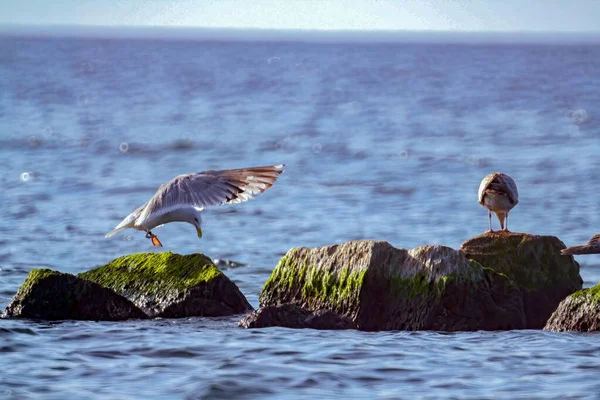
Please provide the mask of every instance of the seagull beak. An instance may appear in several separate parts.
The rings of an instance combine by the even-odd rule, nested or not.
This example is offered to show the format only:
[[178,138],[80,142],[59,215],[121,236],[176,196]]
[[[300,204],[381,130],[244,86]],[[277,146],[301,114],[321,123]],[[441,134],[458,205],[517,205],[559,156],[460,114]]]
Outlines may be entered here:
[[201,228],[198,226],[196,226],[197,234],[198,234],[198,238],[202,238],[202,234],[203,236]]

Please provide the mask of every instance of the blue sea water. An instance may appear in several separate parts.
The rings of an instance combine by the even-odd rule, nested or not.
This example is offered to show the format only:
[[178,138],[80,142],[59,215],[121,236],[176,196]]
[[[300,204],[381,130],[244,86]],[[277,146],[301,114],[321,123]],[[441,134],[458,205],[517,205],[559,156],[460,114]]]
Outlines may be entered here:
[[[129,253],[155,250],[139,231],[125,231],[109,240],[103,237],[131,211],[146,201],[160,185],[179,173],[283,163],[287,169],[275,186],[252,202],[206,211],[201,241],[189,224],[169,224],[155,231],[167,250],[184,254],[202,252],[214,258],[233,260],[247,265],[224,270],[256,308],[260,290],[281,255],[294,246],[320,246],[355,239],[381,239],[403,249],[433,243],[455,247],[488,229],[487,212],[476,203],[479,181],[491,171],[503,171],[516,179],[521,201],[511,213],[509,227],[514,231],[556,235],[568,245],[581,244],[600,231],[600,46],[592,44],[478,43],[319,43],[269,40],[265,41],[28,37],[0,36],[0,307],[4,309],[31,269],[46,267],[75,274]],[[528,331],[456,333],[323,331],[282,329],[245,330],[236,327],[239,317],[118,322],[47,322],[0,319],[0,398],[113,399],[144,398],[597,398],[600,391],[600,336],[593,334]],[[586,287],[600,282],[599,256],[578,257]]]

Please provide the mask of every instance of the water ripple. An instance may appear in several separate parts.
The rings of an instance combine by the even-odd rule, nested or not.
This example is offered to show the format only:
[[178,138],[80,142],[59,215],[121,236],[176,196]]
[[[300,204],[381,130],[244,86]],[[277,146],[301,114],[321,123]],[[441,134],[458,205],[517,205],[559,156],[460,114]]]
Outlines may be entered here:
[[[107,239],[103,236],[170,178],[182,173],[285,162],[288,168],[275,187],[254,202],[205,212],[202,241],[184,224],[168,224],[158,231],[167,250],[182,253],[204,252],[214,258],[256,307],[260,290],[280,257],[292,247],[325,245],[360,238],[382,239],[405,249],[432,242],[457,247],[466,239],[487,230],[487,214],[476,202],[477,184],[491,170],[503,170],[515,178],[522,198],[511,216],[514,230],[556,235],[568,245],[586,242],[600,224],[597,211],[599,134],[598,46],[448,46],[444,45],[259,43],[0,38],[2,96],[0,100],[0,178],[2,218],[0,222],[0,306],[5,308],[31,269],[47,267],[76,274],[125,254],[152,250],[147,240],[133,232]],[[450,333],[438,332],[332,332],[278,328],[247,330],[236,328],[238,316],[210,320],[201,318],[117,322],[0,320],[1,353],[0,396],[11,398],[297,398],[594,398],[600,389],[596,376],[600,351],[596,334],[558,333],[535,331]],[[579,260],[586,287],[600,282],[599,256]]]

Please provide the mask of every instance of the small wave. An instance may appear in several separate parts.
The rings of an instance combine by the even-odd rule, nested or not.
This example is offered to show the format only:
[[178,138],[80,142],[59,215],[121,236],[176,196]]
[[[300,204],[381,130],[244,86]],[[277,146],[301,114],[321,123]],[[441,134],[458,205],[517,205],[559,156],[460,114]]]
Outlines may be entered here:
[[247,264],[226,259],[214,259],[213,262],[218,268],[223,269],[229,269],[234,268],[245,267],[249,265]]
[[268,396],[276,393],[277,392],[258,382],[254,386],[251,381],[241,381],[228,379],[226,380],[220,380],[217,382],[210,383],[204,392],[197,396],[186,397],[189,399],[224,399],[237,398],[243,393],[244,397],[249,398],[260,396]]
[[0,337],[5,337],[12,336],[15,334],[38,335],[37,334],[33,329],[21,327],[22,328],[6,328],[0,327]]
[[415,193],[417,189],[414,187],[396,187],[377,186],[373,190],[376,194],[391,195],[400,195],[406,197],[408,197]]

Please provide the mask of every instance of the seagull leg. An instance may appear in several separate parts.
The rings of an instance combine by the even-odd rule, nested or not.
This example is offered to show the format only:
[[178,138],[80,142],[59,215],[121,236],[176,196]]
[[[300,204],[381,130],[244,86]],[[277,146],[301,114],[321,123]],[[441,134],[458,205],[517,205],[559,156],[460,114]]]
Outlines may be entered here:
[[154,235],[151,231],[147,231],[146,235],[146,239],[147,238],[151,239],[153,246],[156,246],[163,247],[161,242],[159,240],[156,235]]
[[491,211],[488,210],[489,224],[489,228],[490,228],[488,232],[494,232],[492,228],[492,220]]
[[505,221],[505,226],[504,231],[509,232],[508,227],[508,213],[509,215],[508,211],[506,214]]

